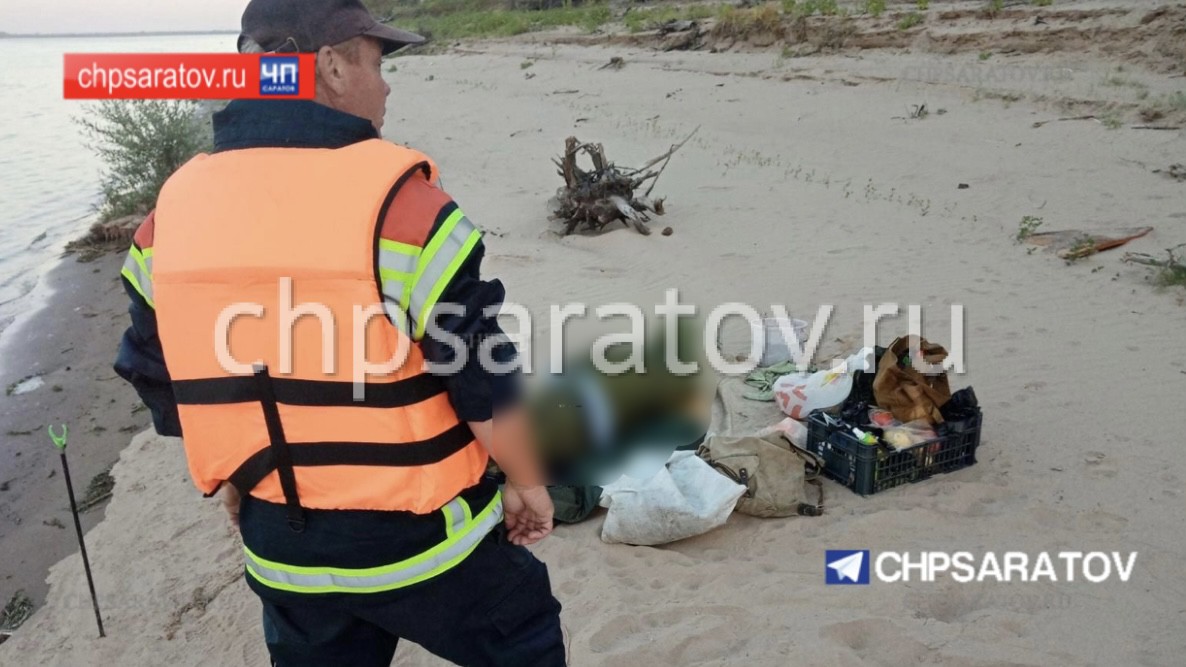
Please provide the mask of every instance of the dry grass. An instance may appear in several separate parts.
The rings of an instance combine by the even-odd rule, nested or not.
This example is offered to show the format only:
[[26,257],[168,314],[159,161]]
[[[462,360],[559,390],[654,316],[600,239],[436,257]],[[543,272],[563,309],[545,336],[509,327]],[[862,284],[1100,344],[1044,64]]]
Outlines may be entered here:
[[32,615],[33,607],[32,601],[23,590],[18,590],[0,612],[0,630],[15,630]]
[[773,3],[746,9],[740,9],[730,6],[724,8],[720,13],[712,31],[713,36],[720,38],[728,38],[741,41],[757,35],[772,36],[776,38],[784,37],[785,29],[782,23],[782,14],[778,6]]
[[134,234],[143,217],[138,215],[131,215],[105,222],[98,222],[93,225],[86,235],[67,244],[64,255],[77,255],[80,261],[87,262],[113,251],[126,251],[131,243]]

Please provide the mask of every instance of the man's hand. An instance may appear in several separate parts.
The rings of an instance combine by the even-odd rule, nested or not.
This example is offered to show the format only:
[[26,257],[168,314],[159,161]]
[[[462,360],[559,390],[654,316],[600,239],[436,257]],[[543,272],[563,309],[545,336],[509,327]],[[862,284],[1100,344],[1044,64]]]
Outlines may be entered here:
[[513,544],[525,546],[536,543],[551,533],[553,526],[553,516],[554,508],[546,487],[541,485],[531,486],[521,486],[508,482],[503,489],[503,504],[508,538]]
[[239,528],[239,519],[241,495],[233,485],[228,483],[224,484],[220,496],[221,500],[229,516],[232,525],[237,529]]

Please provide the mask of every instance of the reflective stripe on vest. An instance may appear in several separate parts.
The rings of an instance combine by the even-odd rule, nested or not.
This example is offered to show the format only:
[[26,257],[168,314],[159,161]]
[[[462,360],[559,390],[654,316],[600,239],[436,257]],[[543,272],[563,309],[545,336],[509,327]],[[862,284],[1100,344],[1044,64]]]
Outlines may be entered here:
[[132,286],[146,301],[150,307],[155,307],[153,296],[152,273],[153,249],[149,248],[140,250],[134,243],[130,248],[121,272],[122,276],[127,279]]
[[263,559],[245,547],[247,573],[261,584],[275,589],[297,593],[373,593],[394,590],[418,583],[439,575],[460,563],[470,554],[503,517],[502,494],[498,492],[488,506],[472,518],[468,504],[459,496],[442,507],[446,521],[447,538],[432,548],[418,555],[393,564],[370,568],[349,569],[345,568],[293,566]]
[[432,309],[450,281],[481,239],[481,233],[459,209],[454,208],[421,253],[411,283],[411,291],[407,307],[415,326],[412,338],[417,341],[422,338]]
[[391,317],[401,329],[415,340],[422,339],[433,308],[450,282],[481,240],[481,231],[451,202],[439,213],[442,219],[435,234],[426,243],[424,248],[385,239],[379,241],[378,262],[382,293],[386,303],[395,307],[399,315]]
[[411,335],[409,326],[408,301],[421,248],[408,244],[380,238],[378,250],[378,261],[381,289],[384,300],[384,306],[390,319],[405,335]]

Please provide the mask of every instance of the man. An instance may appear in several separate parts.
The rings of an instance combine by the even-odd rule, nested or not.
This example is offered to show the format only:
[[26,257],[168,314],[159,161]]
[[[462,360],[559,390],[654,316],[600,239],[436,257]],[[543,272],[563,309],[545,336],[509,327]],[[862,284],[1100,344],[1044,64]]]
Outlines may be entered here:
[[[243,14],[240,51],[317,53],[315,101],[234,101],[214,117],[215,151],[187,162],[163,187],[156,208],[137,231],[122,277],[131,299],[132,324],[122,342],[115,369],[138,389],[162,435],[183,435],[191,476],[207,497],[219,492],[243,537],[248,584],[262,599],[265,637],[274,665],[389,665],[400,637],[461,665],[561,666],[565,660],[559,613],[544,566],[525,547],[552,531],[552,509],[530,441],[513,375],[496,373],[479,363],[480,344],[503,334],[487,307],[503,302],[502,284],[478,277],[483,248],[478,231],[437,184],[436,166],[424,155],[379,139],[389,88],[380,75],[381,57],[424,38],[379,24],[357,0],[252,0]],[[485,471],[489,453],[508,477],[502,492]],[[513,362],[517,351],[505,341],[492,347],[497,362]]]

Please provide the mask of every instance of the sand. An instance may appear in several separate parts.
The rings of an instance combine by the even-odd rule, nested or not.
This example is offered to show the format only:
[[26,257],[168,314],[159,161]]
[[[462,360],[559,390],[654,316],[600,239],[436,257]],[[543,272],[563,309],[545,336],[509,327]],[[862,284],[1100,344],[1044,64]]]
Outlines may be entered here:
[[[1032,124],[1069,115],[1059,98],[1140,104],[1134,87],[1101,84],[1121,62],[1084,45],[1033,55],[881,50],[781,59],[778,51],[658,53],[640,46],[574,46],[539,37],[470,44],[442,56],[398,58],[385,135],[423,149],[440,162],[445,185],[475,222],[490,231],[484,274],[502,278],[512,299],[542,314],[550,303],[658,302],[670,286],[691,304],[745,301],[761,310],[779,302],[809,320],[822,303],[836,307],[824,336],[823,359],[859,347],[863,304],[922,304],[926,337],[950,345],[950,304],[964,305],[966,373],[951,382],[975,387],[986,416],[978,465],[866,499],[828,482],[829,511],[819,519],[758,520],[739,515],[709,534],[654,549],[601,543],[598,518],[559,529],[532,550],[550,566],[574,665],[1177,665],[1186,649],[1181,429],[1174,421],[1186,394],[1183,290],[1154,290],[1144,270],[1121,262],[1124,251],[1158,252],[1186,241],[1183,184],[1151,172],[1182,160],[1182,132],[1113,129],[1093,120]],[[47,605],[0,648],[4,665],[264,665],[258,604],[242,582],[238,545],[214,501],[203,501],[188,482],[178,442],[142,434],[122,453],[107,519],[88,534],[110,637],[97,641],[77,554],[52,567]],[[824,550],[848,548],[920,551],[1138,551],[1129,583],[957,584],[953,582],[824,586]],[[550,162],[568,135],[603,142],[613,160],[636,165],[699,127],[696,136],[675,156],[655,192],[667,196],[671,236],[642,236],[624,227],[598,236],[559,237],[546,220],[545,202],[560,182]],[[1154,232],[1124,247],[1071,264],[1013,242],[1025,215],[1042,216],[1045,230],[1150,225]],[[1004,72],[986,67],[1051,68],[1050,83],[952,82],[943,73]],[[1181,80],[1148,58],[1132,56],[1121,73],[1155,91],[1181,90]],[[436,665],[440,662],[410,644],[398,653],[400,665]],[[907,330],[904,316],[883,321],[877,341],[884,344]],[[747,344],[744,327],[729,326],[722,346],[735,353]],[[1115,24],[1140,25],[1141,15],[1110,13]],[[901,118],[923,102],[932,113],[924,119]],[[598,70],[613,55],[626,59],[625,68]],[[547,341],[548,322],[537,317],[536,340]],[[940,75],[907,81],[925,65]]]
[[[116,376],[112,366],[121,334],[128,324],[126,296],[117,276],[123,258],[113,255],[87,263],[69,257],[47,274],[44,285],[51,294],[44,308],[6,330],[1,341],[0,383],[6,389],[33,375],[42,379],[40,388],[26,393],[0,396],[0,427],[4,433],[0,455],[0,605],[8,602],[17,591],[24,591],[37,605],[44,601],[46,568],[78,549],[59,459],[46,431],[47,425],[69,425],[68,452],[73,482],[81,500],[92,478],[110,468],[133,434],[145,428],[151,421],[132,388]],[[81,515],[84,529],[88,529],[103,518],[102,503]]]

